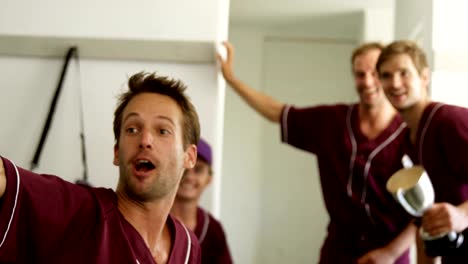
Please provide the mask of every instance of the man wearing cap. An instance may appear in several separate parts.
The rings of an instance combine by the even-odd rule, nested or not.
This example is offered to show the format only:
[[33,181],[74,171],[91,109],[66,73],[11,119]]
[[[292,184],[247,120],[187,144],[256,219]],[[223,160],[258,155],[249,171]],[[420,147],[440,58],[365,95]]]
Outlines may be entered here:
[[227,243],[224,231],[220,222],[214,218],[211,214],[200,207],[199,204],[200,198],[204,190],[212,180],[212,153],[211,148],[206,141],[200,139],[197,148],[197,161],[194,169],[186,170],[180,183],[179,188],[173,206],[171,210],[171,214],[184,223],[185,226],[194,232],[198,239],[202,249],[202,263],[205,264],[211,263],[224,264],[232,263],[231,255]]

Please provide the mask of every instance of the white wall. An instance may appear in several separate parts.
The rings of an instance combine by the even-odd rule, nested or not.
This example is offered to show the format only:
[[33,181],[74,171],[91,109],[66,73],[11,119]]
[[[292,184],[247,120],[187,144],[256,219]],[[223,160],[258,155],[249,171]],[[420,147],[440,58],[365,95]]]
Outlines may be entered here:
[[[319,253],[325,236],[329,219],[323,202],[316,159],[314,155],[294,149],[290,146],[280,143],[280,133],[278,125],[268,124],[264,125],[263,148],[263,168],[264,176],[263,181],[264,191],[263,195],[262,242],[263,263],[317,263],[319,259]],[[355,43],[322,43],[314,41],[300,42],[293,40],[273,41],[265,42],[264,49],[264,81],[267,93],[285,102],[301,106],[330,103],[355,101],[355,90],[351,79],[349,57]]]
[[449,51],[466,53],[468,45],[468,28],[465,26],[468,21],[468,17],[466,16],[466,12],[468,9],[468,2],[463,0],[432,0],[433,4],[433,13],[432,20],[433,34],[431,40],[435,51]]
[[[3,0],[0,12],[0,32],[6,34],[60,36],[138,39],[175,40],[215,40],[219,33],[219,5],[225,6],[229,1],[206,0],[202,1],[180,0],[167,1],[161,0],[141,0],[137,1],[115,0],[103,0],[99,1],[87,0],[78,1],[68,0],[45,0],[41,1],[19,0]],[[222,24],[227,25],[224,21]]]
[[[261,209],[262,185],[262,152],[260,143],[262,135],[260,117],[254,113],[245,104],[231,89],[226,89],[225,124],[224,130],[223,169],[221,218],[226,230],[229,243],[235,263],[263,263],[259,257],[261,237]],[[255,87],[262,87],[261,79],[263,34],[262,30],[254,27],[244,28],[231,27],[229,35],[230,40],[235,46],[236,57],[234,63],[236,73],[247,82]]]
[[433,31],[432,42],[434,53],[434,65],[432,77],[432,98],[435,100],[468,107],[466,83],[468,82],[468,30],[465,26],[468,22],[468,18],[465,13],[468,8],[468,2],[460,0],[451,0],[447,1],[433,0]]
[[362,37],[362,42],[373,41],[381,42],[385,44],[391,42],[394,38],[395,19],[394,10],[393,6],[390,8],[372,8],[363,10]]
[[433,26],[432,22],[433,18],[433,1],[421,0],[414,0],[410,1],[402,0],[395,0],[395,39],[398,40],[410,39],[418,42],[427,53],[430,66],[433,65],[432,42]]

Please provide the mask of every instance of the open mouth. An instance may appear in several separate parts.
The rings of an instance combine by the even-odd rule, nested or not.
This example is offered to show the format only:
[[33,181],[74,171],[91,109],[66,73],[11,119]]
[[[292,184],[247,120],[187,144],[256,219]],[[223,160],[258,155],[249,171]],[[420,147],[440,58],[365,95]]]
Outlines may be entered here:
[[149,160],[141,159],[142,160],[137,160],[135,163],[135,168],[137,172],[147,172],[152,170],[155,169],[155,165],[150,161]]

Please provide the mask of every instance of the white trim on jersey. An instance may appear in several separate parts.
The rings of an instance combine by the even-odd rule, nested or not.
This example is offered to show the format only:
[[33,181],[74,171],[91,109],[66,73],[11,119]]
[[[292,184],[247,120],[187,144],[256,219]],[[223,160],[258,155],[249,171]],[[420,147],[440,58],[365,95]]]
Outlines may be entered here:
[[354,107],[354,105],[351,105],[348,110],[346,122],[349,135],[352,147],[352,151],[350,160],[349,171],[347,187],[347,190],[348,196],[352,198],[352,191],[353,173],[357,150],[357,145],[354,134],[352,128],[351,122],[351,118]]
[[[370,220],[374,222],[373,218],[371,214],[369,205],[366,203],[368,176],[373,158],[382,150],[400,135],[403,131],[406,126],[406,123],[402,123],[399,128],[395,131],[383,142],[379,145],[371,152],[367,158],[366,163],[364,169],[363,180],[364,184],[363,189],[361,195],[361,202],[364,206],[367,214]],[[357,143],[352,128],[351,119],[354,106],[355,105],[351,105],[348,111],[347,118],[347,127],[352,147],[352,151],[350,160],[348,181],[347,188],[348,196],[352,198],[352,188],[353,176],[354,164],[356,159],[357,149]]]
[[186,233],[188,240],[187,250],[185,262],[183,263],[188,264],[189,262],[189,260],[191,248],[191,239],[189,231],[187,229],[183,223],[180,224],[183,226],[183,227]]
[[[16,173],[17,179],[17,183],[16,190],[15,199],[12,211],[8,225],[0,245],[1,248],[5,241],[12,223],[18,200],[19,190],[20,183],[20,179],[18,170],[16,166],[13,162],[9,161],[12,163]],[[5,176],[6,178],[6,175]]]
[[421,164],[423,164],[423,150],[423,144],[426,132],[431,122],[433,117],[437,110],[438,110],[445,104],[439,103],[433,108],[429,116],[421,133],[421,135],[419,145],[419,154],[418,152],[419,162]]
[[207,212],[202,209],[202,211],[204,214],[204,224],[201,235],[200,234],[199,243],[201,244],[205,238],[207,233],[210,221],[209,217]]
[[283,142],[289,142],[288,139],[288,125],[287,123],[289,111],[291,107],[290,105],[286,105],[284,108],[283,112],[282,110],[281,124],[283,132],[283,138],[282,136]]

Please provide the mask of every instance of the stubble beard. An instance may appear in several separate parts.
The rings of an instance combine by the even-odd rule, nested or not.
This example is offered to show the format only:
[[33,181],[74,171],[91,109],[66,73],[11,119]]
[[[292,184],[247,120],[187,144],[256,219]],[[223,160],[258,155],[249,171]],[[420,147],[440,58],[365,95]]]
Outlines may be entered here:
[[160,173],[157,173],[152,180],[154,182],[145,182],[144,186],[136,180],[132,175],[131,170],[126,170],[123,174],[123,170],[121,168],[121,173],[119,181],[119,184],[122,188],[125,194],[132,199],[139,202],[143,203],[158,200],[167,195],[166,188],[164,188],[164,182],[160,182],[161,177]]

